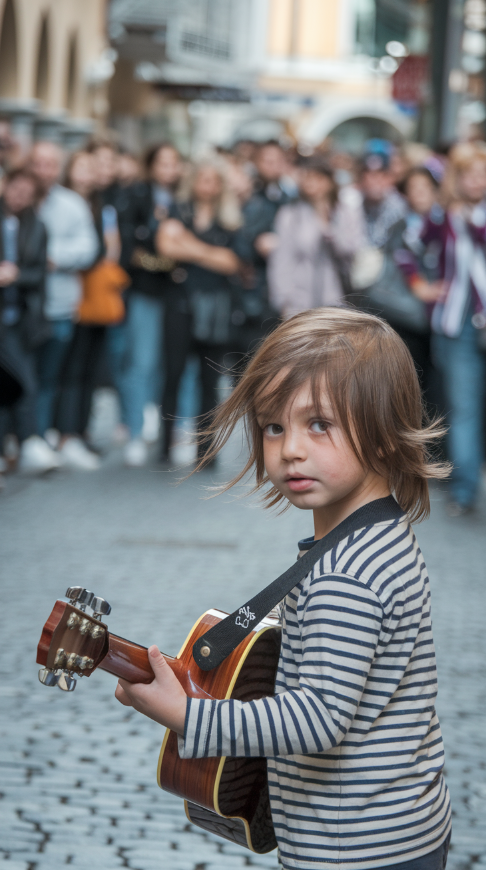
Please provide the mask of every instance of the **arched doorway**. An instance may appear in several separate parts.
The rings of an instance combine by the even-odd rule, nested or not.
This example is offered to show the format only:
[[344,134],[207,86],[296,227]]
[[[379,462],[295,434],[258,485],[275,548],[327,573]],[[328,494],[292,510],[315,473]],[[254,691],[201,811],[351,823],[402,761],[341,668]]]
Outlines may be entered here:
[[0,97],[5,98],[13,98],[17,96],[17,68],[18,64],[17,51],[17,31],[14,5],[13,0],[6,0],[1,26],[0,45]]
[[34,90],[36,98],[46,102],[48,97],[49,81],[49,40],[48,17],[44,16],[42,20],[38,45],[38,49],[36,71],[35,86]]
[[74,114],[76,107],[76,103],[78,80],[78,49],[77,34],[72,34],[69,41],[67,64],[66,84],[65,103],[67,109]]
[[398,146],[403,140],[403,135],[394,125],[381,118],[366,116],[351,118],[339,124],[330,131],[328,135],[337,150],[358,154],[364,150],[366,141],[375,138],[386,139]]

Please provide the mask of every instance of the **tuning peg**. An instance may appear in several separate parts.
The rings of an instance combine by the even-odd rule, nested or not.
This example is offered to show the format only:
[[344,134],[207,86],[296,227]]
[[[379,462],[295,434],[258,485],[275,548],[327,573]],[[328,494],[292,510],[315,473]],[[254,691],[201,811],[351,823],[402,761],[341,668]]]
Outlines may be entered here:
[[59,674],[60,673],[46,667],[39,670],[38,677],[40,682],[44,685],[51,687],[58,685]]
[[62,671],[58,679],[57,685],[61,690],[69,692],[73,691],[76,687],[77,682],[75,678],[70,675],[67,671]]
[[93,610],[93,614],[94,618],[99,619],[103,616],[108,616],[111,611],[111,607],[107,601],[101,597],[93,596],[90,603],[90,606]]
[[82,587],[78,586],[70,587],[66,590],[66,595],[70,600],[71,605],[78,607],[85,612],[86,606],[91,606],[91,602],[94,596],[93,593]]

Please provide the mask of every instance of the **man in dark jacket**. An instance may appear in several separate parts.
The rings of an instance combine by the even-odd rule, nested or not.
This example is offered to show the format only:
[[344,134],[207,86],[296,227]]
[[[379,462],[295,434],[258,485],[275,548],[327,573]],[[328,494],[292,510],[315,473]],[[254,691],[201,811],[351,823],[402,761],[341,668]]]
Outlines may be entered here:
[[168,271],[173,266],[156,252],[155,239],[160,222],[167,218],[173,200],[174,192],[182,173],[182,161],[176,149],[170,143],[162,143],[152,149],[146,159],[148,180],[134,185],[130,191],[130,204],[121,230],[122,242],[122,265],[130,275],[132,282],[128,295],[125,330],[126,348],[126,364],[124,376],[124,408],[130,439],[125,448],[125,464],[132,466],[144,465],[147,459],[147,448],[142,437],[145,410],[158,399],[162,349],[164,302],[170,281]]
[[280,208],[294,199],[294,191],[286,185],[285,173],[287,166],[284,152],[278,142],[272,140],[259,146],[255,158],[255,165],[258,174],[253,195],[243,208],[244,224],[238,235],[237,254],[245,262],[251,264],[246,282],[246,289],[242,298],[245,309],[246,320],[239,333],[247,346],[239,349],[245,351],[272,328],[278,316],[270,307],[268,302],[267,261],[277,242],[277,237],[273,231],[276,215]]
[[16,169],[7,174],[0,204],[0,345],[14,365],[19,377],[23,392],[8,412],[0,411],[0,443],[10,424],[20,443],[19,469],[26,472],[43,472],[59,466],[59,457],[36,432],[36,377],[33,351],[48,338],[48,326],[43,315],[44,284],[46,267],[46,229],[32,209],[38,193],[37,180],[28,170]]

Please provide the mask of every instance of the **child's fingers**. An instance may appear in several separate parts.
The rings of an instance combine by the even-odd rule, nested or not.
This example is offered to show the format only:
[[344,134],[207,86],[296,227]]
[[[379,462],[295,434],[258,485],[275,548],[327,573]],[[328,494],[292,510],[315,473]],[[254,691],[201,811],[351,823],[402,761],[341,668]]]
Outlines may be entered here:
[[151,645],[148,650],[149,663],[150,663],[156,679],[160,677],[164,678],[167,674],[167,669],[171,670],[164,657],[156,645]]
[[115,698],[121,703],[126,706],[132,706],[132,703],[128,695],[123,687],[120,682],[119,682],[115,691]]

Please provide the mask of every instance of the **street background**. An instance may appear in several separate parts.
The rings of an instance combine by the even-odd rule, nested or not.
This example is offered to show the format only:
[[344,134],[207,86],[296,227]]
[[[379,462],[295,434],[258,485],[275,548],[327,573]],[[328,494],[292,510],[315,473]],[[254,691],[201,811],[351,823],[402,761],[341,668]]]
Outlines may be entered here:
[[[311,534],[311,516],[293,509],[278,518],[251,501],[228,494],[208,500],[205,487],[233,472],[237,464],[240,446],[237,438],[226,450],[225,464],[217,474],[203,472],[176,486],[182,474],[149,468],[121,470],[116,455],[112,455],[97,475],[59,471],[55,476],[34,480],[11,479],[0,503],[2,581],[0,727],[0,853],[6,870],[56,870],[67,865],[88,870],[113,870],[123,866],[136,870],[228,870],[250,866],[277,870],[276,853],[259,857],[187,825],[182,802],[158,790],[155,771],[164,729],[114,701],[115,678],[98,670],[69,694],[38,684],[34,653],[43,626],[55,601],[69,585],[83,585],[109,601],[114,609],[106,621],[112,631],[144,645],[156,642],[164,652],[175,655],[193,623],[206,608],[217,607],[229,612],[288,566],[295,556],[297,539]],[[445,741],[447,779],[453,804],[453,831],[448,870],[486,867],[486,697],[484,675],[486,649],[484,587],[486,502],[484,492],[475,518],[448,519],[439,487],[432,490],[432,518],[415,528],[431,578],[434,637],[437,649],[439,680],[438,710]]]

